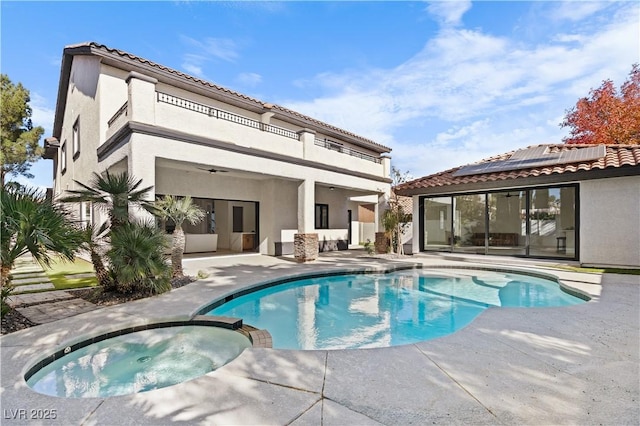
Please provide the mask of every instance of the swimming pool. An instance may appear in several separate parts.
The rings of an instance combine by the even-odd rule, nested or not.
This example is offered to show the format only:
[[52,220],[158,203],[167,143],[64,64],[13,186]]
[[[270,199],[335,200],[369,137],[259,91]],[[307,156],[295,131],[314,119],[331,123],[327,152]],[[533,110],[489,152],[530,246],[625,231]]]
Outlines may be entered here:
[[123,334],[86,345],[74,351],[64,350],[61,357],[39,369],[26,378],[27,384],[37,392],[54,396],[81,398],[115,396],[148,391],[174,385],[206,374],[224,365],[235,358],[245,349],[252,345],[248,338],[236,331],[210,326],[187,325],[156,328]]
[[245,324],[268,330],[273,339],[273,347],[285,349],[334,349],[384,347],[413,343],[448,335],[468,325],[484,310],[491,307],[542,307],[563,306],[584,303],[584,300],[562,291],[557,282],[539,277],[506,272],[458,269],[409,270],[380,274],[339,275],[298,280],[273,286],[235,298],[210,310],[207,314],[242,318]]

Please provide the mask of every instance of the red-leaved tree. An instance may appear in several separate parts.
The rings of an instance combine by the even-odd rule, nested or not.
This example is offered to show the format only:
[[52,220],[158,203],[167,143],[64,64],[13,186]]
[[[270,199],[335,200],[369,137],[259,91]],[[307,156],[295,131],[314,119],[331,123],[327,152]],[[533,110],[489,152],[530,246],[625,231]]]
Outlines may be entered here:
[[570,127],[570,136],[563,138],[564,142],[570,144],[640,144],[640,68],[639,64],[634,64],[628,78],[620,88],[620,92],[617,91],[611,80],[605,80],[599,88],[591,90],[588,97],[582,98],[577,102],[576,106],[568,110],[561,127]]

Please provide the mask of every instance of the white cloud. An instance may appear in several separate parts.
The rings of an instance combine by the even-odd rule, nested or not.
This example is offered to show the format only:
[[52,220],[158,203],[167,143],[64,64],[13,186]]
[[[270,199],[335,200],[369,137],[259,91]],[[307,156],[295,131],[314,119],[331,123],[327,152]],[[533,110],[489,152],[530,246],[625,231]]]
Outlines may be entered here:
[[239,52],[240,48],[234,40],[223,38],[215,38],[209,37],[201,41],[181,34],[180,38],[183,43],[187,45],[190,51],[184,54],[182,64],[183,69],[189,73],[197,76],[203,78],[205,77],[204,67],[209,61],[221,60],[227,62],[235,62],[240,56]]
[[456,26],[461,23],[461,19],[465,12],[467,12],[472,6],[471,1],[463,0],[442,0],[438,1],[434,1],[430,2],[427,8],[427,12],[434,16],[439,23],[444,26]]
[[234,62],[239,56],[239,47],[234,40],[223,38],[216,38],[210,37],[206,38],[202,41],[186,36],[182,35],[181,38],[185,43],[195,48],[198,53],[194,54],[201,58],[208,59],[215,58],[230,62]]
[[567,20],[576,22],[584,19],[604,9],[609,6],[611,2],[587,1],[566,1],[558,3],[552,10],[551,18],[555,20]]
[[31,106],[32,112],[32,122],[34,126],[41,126],[45,129],[44,138],[52,134],[53,124],[55,116],[55,111],[46,98],[43,97],[37,93],[31,91],[29,105]]
[[236,81],[240,84],[244,86],[250,87],[254,87],[262,82],[262,75],[255,73],[241,73],[236,77]]
[[[598,26],[589,22],[556,36],[548,34],[548,38],[529,45],[522,41],[462,28],[445,28],[417,54],[403,63],[391,69],[373,69],[319,74],[313,79],[298,80],[308,86],[314,85],[324,90],[325,95],[309,101],[284,100],[280,102],[293,109],[368,137],[394,148],[393,158],[416,175],[441,170],[450,158],[457,165],[523,146],[561,142],[563,131],[558,125],[561,120],[549,125],[592,88],[599,86],[603,79],[610,78],[619,85],[627,76],[640,48],[637,5],[622,4],[616,16],[597,17]],[[399,136],[403,129],[425,122],[434,123],[449,130],[435,134],[425,130],[423,140],[406,140]]]
[[182,65],[183,69],[188,73],[194,75],[198,77],[204,78],[204,74],[201,67],[192,63],[185,61]]

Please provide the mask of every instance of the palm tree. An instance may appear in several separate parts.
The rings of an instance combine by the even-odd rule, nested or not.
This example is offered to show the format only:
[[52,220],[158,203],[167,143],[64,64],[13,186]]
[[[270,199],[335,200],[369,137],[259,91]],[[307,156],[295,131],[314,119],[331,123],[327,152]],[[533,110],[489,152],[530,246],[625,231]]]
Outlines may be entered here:
[[89,253],[94,269],[98,283],[102,287],[104,291],[110,291],[115,289],[115,283],[111,275],[105,266],[103,261],[102,254],[103,241],[108,231],[108,227],[107,223],[104,223],[98,227],[91,225],[86,226],[83,233],[83,242],[81,247]]
[[36,261],[44,267],[49,266],[52,259],[55,255],[73,261],[76,251],[82,243],[82,232],[72,224],[69,214],[61,207],[46,200],[46,196],[36,189],[6,187],[1,189],[0,200],[1,223],[0,228],[1,267],[0,280],[0,286],[4,287],[10,285],[10,272],[14,265],[17,258],[30,253]]
[[126,223],[111,230],[111,248],[107,253],[116,281],[117,290],[122,293],[145,292],[155,294],[170,290],[171,286],[170,277],[170,268],[166,261],[164,253],[167,245],[164,233],[152,223],[141,224],[137,223]]
[[183,273],[182,262],[185,243],[185,237],[182,225],[186,220],[193,225],[200,222],[205,217],[205,212],[192,202],[192,198],[188,196],[181,198],[168,195],[157,201],[155,205],[156,213],[160,218],[172,220],[175,224],[175,228],[173,232],[171,261],[172,265],[172,277],[182,277]]
[[131,204],[140,206],[148,210],[153,209],[152,204],[144,199],[154,186],[139,189],[142,183],[141,179],[137,181],[126,172],[112,174],[107,170],[103,176],[94,172],[93,176],[88,185],[75,180],[73,181],[84,189],[78,190],[68,190],[69,195],[61,199],[62,202],[91,202],[98,206],[101,206],[108,211],[111,227],[115,228],[129,221],[129,207]]

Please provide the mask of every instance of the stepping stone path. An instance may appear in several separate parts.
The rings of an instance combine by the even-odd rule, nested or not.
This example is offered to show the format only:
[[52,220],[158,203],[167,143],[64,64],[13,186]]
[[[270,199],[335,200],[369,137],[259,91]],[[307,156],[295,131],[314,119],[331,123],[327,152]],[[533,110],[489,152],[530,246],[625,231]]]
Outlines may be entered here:
[[11,283],[16,287],[14,291],[17,294],[34,290],[55,289],[55,287],[41,268],[38,273],[32,272],[26,273],[22,270],[16,267],[17,271],[12,271],[12,278]]
[[38,304],[14,308],[24,316],[35,323],[42,324],[54,321],[94,310],[97,306],[80,298],[76,298],[69,294],[70,298],[58,301],[50,301]]
[[[15,267],[12,271],[12,283],[17,287],[8,300],[8,304],[34,323],[41,324],[58,320],[96,309],[96,305],[74,296],[72,291],[59,290],[36,293],[20,294],[27,291],[49,289],[56,289],[50,281],[40,266],[35,263],[30,257],[26,256],[18,260]],[[66,277],[72,279],[87,276],[93,276],[93,274],[76,274]]]

